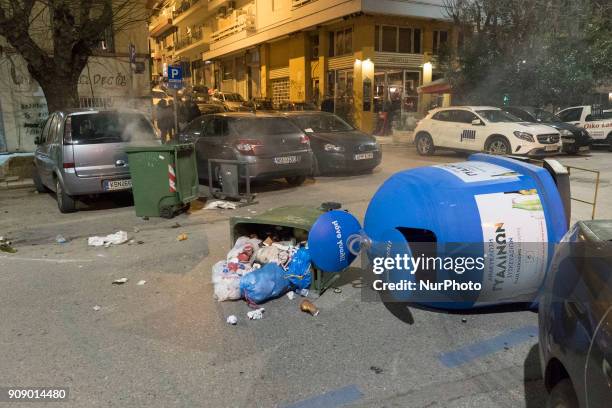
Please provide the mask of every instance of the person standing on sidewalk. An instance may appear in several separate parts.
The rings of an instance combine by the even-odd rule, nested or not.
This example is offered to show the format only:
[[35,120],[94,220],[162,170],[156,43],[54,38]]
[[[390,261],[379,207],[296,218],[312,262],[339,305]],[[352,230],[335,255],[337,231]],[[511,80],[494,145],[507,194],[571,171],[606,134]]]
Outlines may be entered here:
[[168,106],[167,102],[163,99],[158,102],[157,109],[157,125],[160,130],[162,143],[169,143],[172,139],[174,127],[174,116],[173,111],[171,106]]

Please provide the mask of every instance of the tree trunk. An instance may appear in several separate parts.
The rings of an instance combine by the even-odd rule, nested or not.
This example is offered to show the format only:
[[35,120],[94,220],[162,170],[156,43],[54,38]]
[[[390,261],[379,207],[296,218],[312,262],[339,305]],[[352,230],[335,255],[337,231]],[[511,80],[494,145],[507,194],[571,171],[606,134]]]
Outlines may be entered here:
[[78,76],[74,77],[68,76],[62,76],[49,79],[43,79],[38,81],[44,93],[46,100],[49,113],[65,109],[80,108],[78,90]]

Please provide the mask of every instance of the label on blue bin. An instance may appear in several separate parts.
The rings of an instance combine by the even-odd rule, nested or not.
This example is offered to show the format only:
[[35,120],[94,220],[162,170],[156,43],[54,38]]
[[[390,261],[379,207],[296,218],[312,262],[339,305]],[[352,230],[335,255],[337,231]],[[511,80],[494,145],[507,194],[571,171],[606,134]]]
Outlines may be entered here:
[[482,283],[483,287],[481,301],[494,300],[508,300],[536,292],[540,286],[545,275],[548,257],[547,228],[541,199],[536,190],[522,190],[514,192],[505,192],[475,195],[475,199],[480,213],[484,245],[485,265]]
[[[344,211],[335,210],[325,213],[318,218],[310,229],[308,240],[308,244],[312,260],[317,267],[326,272],[339,272],[346,268],[352,263],[356,256],[351,250],[350,246],[352,242],[361,232],[361,226],[357,219],[352,215]],[[357,247],[353,249],[359,251]]]
[[465,182],[478,182],[505,179],[518,179],[519,174],[512,170],[501,166],[490,163],[477,161],[467,161],[469,162],[451,163],[433,166],[449,172]]

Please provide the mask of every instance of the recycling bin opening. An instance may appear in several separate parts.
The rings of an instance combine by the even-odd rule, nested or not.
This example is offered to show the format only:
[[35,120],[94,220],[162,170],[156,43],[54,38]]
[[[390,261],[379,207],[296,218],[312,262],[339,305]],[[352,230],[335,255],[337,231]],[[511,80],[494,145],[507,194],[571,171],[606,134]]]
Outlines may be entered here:
[[366,211],[363,228],[352,215],[342,211],[330,211],[320,216],[310,231],[309,242],[313,263],[324,271],[339,271],[351,264],[360,249],[366,256],[364,276],[368,286],[385,294],[388,300],[419,303],[426,306],[450,309],[462,309],[508,302],[532,303],[536,300],[556,245],[567,231],[567,221],[562,198],[551,174],[544,168],[508,158],[475,153],[467,161],[405,170],[390,177],[373,196]]

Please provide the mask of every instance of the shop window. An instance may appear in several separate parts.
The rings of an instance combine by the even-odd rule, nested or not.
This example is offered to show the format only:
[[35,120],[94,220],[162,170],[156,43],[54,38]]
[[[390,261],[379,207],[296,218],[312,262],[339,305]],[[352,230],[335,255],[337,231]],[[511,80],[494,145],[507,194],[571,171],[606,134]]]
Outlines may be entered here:
[[420,54],[421,52],[421,30],[419,29],[414,29],[413,32],[413,53]]
[[222,62],[221,71],[222,79],[223,81],[228,80],[232,80],[234,79],[233,66],[233,61],[231,60],[227,60]]
[[409,28],[405,28],[399,27],[399,53],[412,53],[412,30]]
[[397,27],[383,26],[382,31],[382,46],[381,48],[383,52],[397,52]]
[[433,33],[433,43],[432,50],[434,55],[435,55],[439,54],[440,50],[447,44],[448,40],[448,31],[444,30],[434,30]]
[[311,59],[318,59],[319,57],[319,37],[318,35],[314,35],[309,37],[310,51],[310,55]]

